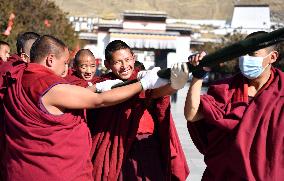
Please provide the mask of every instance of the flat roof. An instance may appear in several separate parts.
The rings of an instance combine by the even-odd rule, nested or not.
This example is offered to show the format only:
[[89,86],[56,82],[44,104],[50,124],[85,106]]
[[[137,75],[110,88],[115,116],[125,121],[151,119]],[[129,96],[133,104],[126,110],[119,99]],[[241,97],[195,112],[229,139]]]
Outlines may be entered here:
[[97,34],[95,33],[84,32],[80,32],[79,35],[79,39],[95,40],[97,40]]
[[118,29],[110,29],[109,32],[111,33],[126,34],[138,34],[143,35],[141,34],[146,35],[154,35],[169,36],[178,36],[181,34],[178,32],[163,32],[147,31],[128,30],[122,29],[124,30]]
[[237,5],[233,6],[235,7],[269,7],[269,5],[267,4],[239,4]]
[[123,16],[125,17],[126,16],[144,17],[153,17],[151,18],[155,17],[160,18],[162,17],[163,18],[167,18],[167,14],[166,12],[156,11],[137,11],[127,10],[123,12]]

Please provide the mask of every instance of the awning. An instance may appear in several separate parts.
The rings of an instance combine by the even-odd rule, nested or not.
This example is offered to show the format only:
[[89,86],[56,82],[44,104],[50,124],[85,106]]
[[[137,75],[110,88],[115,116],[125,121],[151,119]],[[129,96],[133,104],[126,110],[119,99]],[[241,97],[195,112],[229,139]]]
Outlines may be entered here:
[[121,40],[128,44],[131,48],[144,48],[151,49],[149,48],[158,49],[176,49],[176,39],[178,35],[177,33],[151,33],[147,32],[143,33],[139,32],[136,33],[132,32],[111,32],[110,35],[110,41],[117,40]]

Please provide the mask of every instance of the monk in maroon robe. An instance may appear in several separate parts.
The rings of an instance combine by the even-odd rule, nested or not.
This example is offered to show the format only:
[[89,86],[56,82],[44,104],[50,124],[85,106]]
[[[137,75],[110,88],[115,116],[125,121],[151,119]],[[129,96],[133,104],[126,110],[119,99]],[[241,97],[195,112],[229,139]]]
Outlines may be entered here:
[[18,61],[30,62],[30,50],[32,45],[35,41],[36,39],[40,37],[40,35],[34,32],[25,32],[18,35],[16,45],[17,50],[17,54],[13,54],[12,56],[7,56],[9,55],[10,51],[10,49],[5,51],[7,58],[3,63],[0,67],[0,79],[1,79],[3,74],[5,74],[5,72],[9,71],[12,66],[13,68],[13,64]]
[[2,66],[5,62],[0,58],[0,66]]
[[3,71],[7,70],[7,65],[6,65],[10,56],[10,46],[7,42],[1,41],[0,42],[0,79],[2,78],[1,74],[2,76],[1,72],[5,72]]
[[[8,58],[8,61],[2,62],[2,64],[0,64],[0,85],[4,85],[3,84],[3,77],[7,71],[9,71],[13,66],[14,65],[18,63],[16,62],[22,62],[22,61],[19,56],[15,54]],[[3,123],[4,125],[3,116],[4,112],[3,107],[3,98],[4,94],[6,91],[6,87],[2,87],[0,86],[0,125],[0,145],[3,145],[4,143],[4,132],[3,127],[4,129]],[[0,146],[0,159],[2,162],[3,149],[4,148]],[[3,169],[0,163],[0,178],[2,178],[2,173]]]
[[68,69],[68,73],[67,74],[64,78],[69,82],[72,84],[84,87],[95,84],[99,79],[95,74],[96,74],[96,69],[97,69],[96,65],[96,61],[94,56],[92,52],[88,49],[81,49],[76,53],[75,58],[73,64],[73,68]]
[[[210,86],[207,94],[200,96],[202,81],[202,77],[194,77],[189,90],[185,105],[185,116],[188,121],[188,130],[196,146],[203,155],[207,167],[203,175],[202,180],[219,181],[236,181],[247,180],[252,181],[263,180],[267,181],[284,180],[284,154],[283,150],[284,146],[283,140],[284,134],[283,130],[284,126],[284,114],[283,110],[284,104],[284,75],[280,70],[273,68],[271,64],[275,62],[279,56],[278,50],[278,46],[274,45],[263,49],[258,50],[248,55],[240,57],[239,61],[240,73],[228,79],[219,81]],[[192,58],[190,61],[194,66],[201,60],[205,53],[201,53]],[[248,36],[248,38],[260,35],[267,32],[257,32]]]
[[32,45],[35,41],[36,39],[40,37],[40,35],[34,32],[23,32],[25,33],[20,33],[17,37],[16,47],[17,49],[17,54],[20,58],[21,56],[21,60],[28,63],[30,62],[30,50]]
[[[29,63],[30,49],[34,41],[40,36],[36,33],[32,32],[24,32],[26,33],[19,34],[17,38],[16,49],[17,47],[17,54],[13,54],[12,56],[9,56],[10,51],[9,44],[6,43],[3,50],[3,46],[0,45],[0,57],[2,57],[2,55],[6,57],[2,63],[2,65],[0,61],[0,85],[2,85],[3,81],[3,75],[13,67],[20,63],[24,61]],[[0,89],[0,115],[3,115],[2,101],[4,90]],[[3,140],[3,135],[1,135],[4,132],[0,130],[0,140],[2,138]],[[3,121],[1,121],[2,125]],[[0,147],[0,151],[1,153],[1,149]],[[0,169],[0,173],[2,169]]]
[[153,89],[165,85],[166,82],[158,78],[156,70],[148,72],[139,82],[123,87],[99,94],[94,93],[88,89],[73,85],[69,85],[61,76],[65,70],[65,65],[69,58],[69,53],[67,47],[59,40],[51,36],[45,35],[36,40],[31,49],[31,64],[21,62],[5,73],[4,80],[0,87],[4,92],[3,102],[4,112],[4,125],[1,124],[1,130],[4,130],[5,138],[5,142],[0,145],[2,150],[3,180],[44,180],[48,181],[53,180],[78,180],[83,181],[92,180],[92,166],[90,158],[91,140],[90,134],[83,115],[83,108],[95,108],[114,105],[126,100],[139,92],[143,89]]
[[3,41],[0,40],[0,67],[3,62],[7,62],[7,60],[10,55],[10,46],[7,42]]
[[[1,75],[3,75],[13,67],[13,63],[14,65],[17,64],[18,61],[22,62],[23,60],[16,54],[14,54],[8,58],[7,61],[2,63],[0,67],[0,75]],[[0,80],[3,77],[1,76]]]
[[[169,85],[155,90],[143,92],[137,95],[125,102],[112,107],[98,109],[90,111],[88,115],[88,123],[91,131],[93,142],[91,154],[94,168],[93,175],[96,180],[181,180],[185,180],[189,172],[183,151],[180,144],[170,111],[170,101],[169,96],[160,96],[163,94],[169,94],[175,90]],[[108,44],[105,52],[106,60],[105,65],[113,71],[111,73],[101,76],[101,80],[109,80],[116,79],[129,80],[136,79],[139,70],[134,69],[135,56],[127,44],[121,41],[116,40]]]

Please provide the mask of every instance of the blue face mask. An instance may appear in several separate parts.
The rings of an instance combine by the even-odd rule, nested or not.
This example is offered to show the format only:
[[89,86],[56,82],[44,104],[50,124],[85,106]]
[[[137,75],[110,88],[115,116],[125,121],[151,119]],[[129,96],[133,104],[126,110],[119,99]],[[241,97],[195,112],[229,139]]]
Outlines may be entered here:
[[243,75],[249,79],[255,79],[260,76],[265,69],[269,64],[264,68],[262,66],[263,59],[270,55],[269,53],[267,56],[263,57],[247,56],[249,55],[243,56],[242,55],[239,59],[239,67]]

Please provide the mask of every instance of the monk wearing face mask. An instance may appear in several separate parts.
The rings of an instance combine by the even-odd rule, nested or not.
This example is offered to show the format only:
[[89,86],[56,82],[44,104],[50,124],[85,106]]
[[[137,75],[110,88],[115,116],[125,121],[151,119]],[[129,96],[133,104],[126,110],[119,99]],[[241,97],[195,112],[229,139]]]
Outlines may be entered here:
[[[284,165],[283,142],[284,114],[283,110],[284,102],[284,73],[272,66],[279,56],[279,48],[277,44],[272,46],[258,50],[248,55],[240,57],[239,61],[239,65],[241,72],[228,79],[218,81],[209,87],[207,94],[200,95],[202,83],[202,77],[206,72],[203,70],[193,74],[194,78],[192,80],[185,103],[184,114],[187,121],[189,132],[196,146],[204,156],[207,167],[203,175],[202,179],[207,181],[246,180],[254,181],[259,180],[284,180],[284,173],[282,172]],[[203,52],[191,58],[190,63],[195,66],[200,62],[206,53]],[[262,31],[250,34],[247,38],[255,37],[267,33]]]

